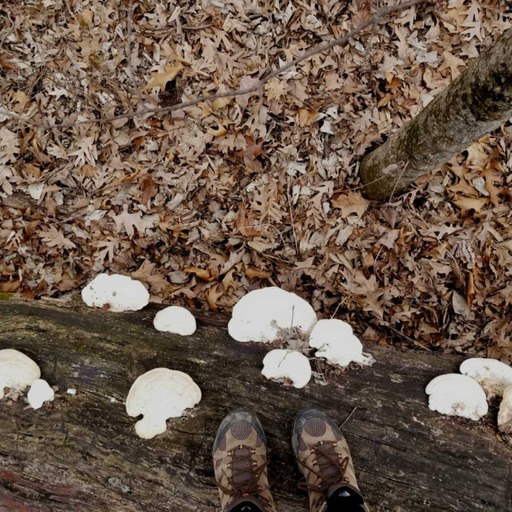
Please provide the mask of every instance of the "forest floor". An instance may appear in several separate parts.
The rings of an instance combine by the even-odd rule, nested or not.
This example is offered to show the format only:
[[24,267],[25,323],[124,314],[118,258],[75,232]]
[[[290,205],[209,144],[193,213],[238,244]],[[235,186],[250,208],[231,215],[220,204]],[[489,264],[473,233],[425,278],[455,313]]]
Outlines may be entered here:
[[[150,0],[13,0],[0,6],[0,293],[19,293],[31,298],[71,298],[99,272],[123,273],[147,284],[153,301],[228,312],[247,291],[274,284],[297,293],[312,303],[320,317],[336,316],[349,322],[365,339],[424,349],[478,353],[510,362],[512,325],[512,122],[491,134],[402,194],[380,203],[365,200],[357,172],[361,158],[419,111],[512,23],[510,4],[507,0],[442,0],[392,14],[346,43],[313,57],[268,82],[262,90],[249,95],[212,101],[164,115],[143,112],[203,95],[252,86],[263,75],[322,42],[333,41],[394,0],[325,0],[317,2],[250,0],[200,0],[193,2]],[[75,124],[81,121],[119,115],[136,109],[140,115],[104,123]],[[50,128],[49,124],[72,123],[72,127]]]

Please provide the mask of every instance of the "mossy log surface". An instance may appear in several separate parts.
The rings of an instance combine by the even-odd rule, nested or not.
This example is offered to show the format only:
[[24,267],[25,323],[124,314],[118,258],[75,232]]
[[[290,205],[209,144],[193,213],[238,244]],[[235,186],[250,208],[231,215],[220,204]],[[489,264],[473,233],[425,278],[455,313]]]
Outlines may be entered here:
[[[51,407],[34,410],[26,407],[23,397],[14,402],[0,401],[0,511],[96,511],[147,511],[212,512],[218,510],[218,494],[214,483],[210,452],[218,425],[228,411],[241,405],[258,411],[266,432],[269,448],[269,476],[280,512],[307,512],[307,495],[296,487],[301,476],[291,455],[290,434],[294,414],[304,407],[314,406],[324,410],[341,423],[352,414],[343,428],[350,445],[362,490],[372,511],[487,511],[512,511],[512,448],[496,436],[491,415],[480,422],[440,416],[428,409],[424,386],[437,374],[457,371],[460,357],[399,351],[391,347],[373,344],[366,347],[377,359],[373,367],[353,369],[328,378],[328,385],[312,384],[300,391],[265,379],[260,375],[261,361],[269,347],[235,342],[228,337],[224,316],[201,314],[195,336],[183,337],[156,332],[151,323],[157,307],[131,314],[115,314],[107,311],[10,300],[0,302],[0,348],[17,348],[39,363],[44,378],[61,389]],[[138,439],[134,431],[135,420],[125,414],[124,400],[135,376],[160,365],[188,372],[203,390],[203,401],[187,417],[168,421],[168,432],[151,440]],[[65,394],[68,388],[76,388],[76,396]]]
[[386,143],[367,155],[362,161],[360,173],[367,195],[374,199],[382,199],[402,190],[419,177],[437,168],[468,147],[486,134],[496,129],[512,117],[512,28],[504,33],[493,46],[483,53],[468,66],[458,78],[439,94],[413,119],[396,132]]

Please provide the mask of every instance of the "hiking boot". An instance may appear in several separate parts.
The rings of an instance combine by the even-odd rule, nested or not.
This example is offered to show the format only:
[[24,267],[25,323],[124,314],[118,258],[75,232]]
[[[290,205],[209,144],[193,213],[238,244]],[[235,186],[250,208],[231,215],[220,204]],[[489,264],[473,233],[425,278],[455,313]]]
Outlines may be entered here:
[[355,476],[353,464],[348,445],[338,426],[321,411],[312,408],[301,411],[295,418],[292,439],[293,448],[300,469],[306,480],[305,488],[309,491],[310,512],[326,512],[342,510],[348,512],[369,512],[360,493]]
[[243,409],[238,409],[229,413],[220,425],[213,447],[213,456],[215,477],[220,494],[222,512],[237,512],[242,511],[255,512],[277,512],[269,488],[267,474],[266,442],[264,433],[260,422],[256,415],[250,411]]

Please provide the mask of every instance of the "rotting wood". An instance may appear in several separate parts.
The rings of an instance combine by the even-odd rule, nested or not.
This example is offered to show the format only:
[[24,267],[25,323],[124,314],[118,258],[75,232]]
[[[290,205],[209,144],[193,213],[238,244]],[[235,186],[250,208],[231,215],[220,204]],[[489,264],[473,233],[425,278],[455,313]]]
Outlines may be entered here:
[[[36,512],[75,511],[217,511],[219,502],[213,476],[210,452],[218,424],[229,410],[242,405],[257,410],[266,431],[269,447],[271,487],[281,512],[308,511],[306,494],[296,487],[301,478],[291,454],[290,433],[294,414],[304,407],[318,406],[342,423],[357,405],[357,409],[343,428],[350,444],[362,490],[373,511],[511,511],[512,497],[512,448],[496,438],[492,419],[480,422],[444,417],[429,410],[423,387],[436,375],[457,370],[461,357],[402,351],[379,345],[366,346],[378,360],[372,368],[352,369],[329,379],[327,386],[312,384],[300,391],[267,381],[260,374],[262,359],[268,347],[238,343],[228,337],[224,316],[203,314],[198,317],[198,332],[188,338],[156,332],[151,325],[156,306],[131,314],[114,314],[106,311],[9,300],[0,302],[0,348],[12,347],[23,351],[41,365],[43,377],[61,389],[51,408],[27,409],[22,399],[9,405],[5,400],[0,403],[0,509]],[[167,433],[150,441],[140,440],[133,431],[135,420],[126,415],[123,401],[135,376],[160,365],[188,372],[203,390],[203,401],[185,418],[170,421]],[[67,388],[77,388],[77,396],[65,394]]]
[[467,67],[457,79],[439,94],[413,119],[392,135],[387,142],[369,154],[362,160],[360,173],[366,193],[371,199],[383,199],[401,191],[419,177],[440,166],[481,138],[506,122],[512,115],[512,28],[505,32],[491,48],[484,52]]

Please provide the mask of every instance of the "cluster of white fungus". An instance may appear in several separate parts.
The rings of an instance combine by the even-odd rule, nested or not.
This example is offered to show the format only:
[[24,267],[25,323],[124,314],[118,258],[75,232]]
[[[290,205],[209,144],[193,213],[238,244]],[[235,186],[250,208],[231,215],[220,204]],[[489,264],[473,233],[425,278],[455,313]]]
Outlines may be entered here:
[[[82,299],[89,307],[106,308],[114,312],[136,311],[142,309],[148,305],[150,296],[143,283],[126,276],[117,274],[109,275],[103,273],[95,277],[82,291]],[[192,335],[196,329],[196,322],[194,317],[187,309],[176,306],[170,306],[158,312],[154,319],[154,328],[160,331],[185,335]]]
[[159,331],[167,332],[182,335],[182,336],[191,335],[196,331],[196,321],[194,316],[185,308],[177,306],[170,306],[158,312],[154,319],[154,327]]
[[262,373],[266,378],[270,379],[290,381],[293,386],[297,388],[302,388],[308,383],[311,377],[312,373],[310,362],[306,356],[298,351],[279,349],[275,349],[266,354],[263,360],[264,367]]
[[[189,375],[182,372],[165,368],[155,368],[138,377],[132,385],[126,400],[126,410],[129,416],[143,415],[142,419],[135,424],[136,433],[142,438],[150,439],[166,431],[166,419],[183,416],[185,410],[193,407],[201,400],[201,391]],[[82,291],[82,299],[90,307],[108,307],[110,311],[119,312],[140,310],[149,303],[149,293],[141,282],[134,280],[127,276],[100,274],[89,283]],[[196,330],[196,319],[187,309],[176,306],[170,306],[158,312],[155,316],[153,323],[156,330],[185,336],[193,334]]]
[[352,327],[349,324],[338,319],[320,320],[314,327],[309,338],[309,346],[317,349],[316,357],[322,357],[332,364],[344,367],[354,362],[366,365],[374,363],[373,357],[363,353],[363,347],[361,342],[353,333]]
[[232,317],[228,325],[229,334],[236,340],[242,342],[252,342],[270,343],[278,339],[280,331],[292,327],[299,329],[304,334],[309,334],[317,320],[316,314],[312,307],[304,300],[296,295],[276,287],[268,287],[250,292],[240,299],[233,309]]
[[55,394],[53,389],[45,380],[41,379],[35,379],[27,395],[28,402],[33,409],[38,409],[42,407],[44,403],[49,401],[53,401]]
[[167,427],[166,420],[170,418],[176,418],[182,416],[185,410],[194,407],[201,399],[201,390],[188,374],[166,368],[155,368],[138,377],[133,384],[126,399],[126,410],[128,415],[134,417],[143,415],[142,419],[137,422],[135,426],[136,433],[143,439],[150,439],[165,432]]
[[429,409],[448,415],[455,415],[471,419],[478,420],[489,412],[487,400],[498,396],[502,396],[500,411],[498,415],[498,427],[501,432],[512,433],[512,368],[498,360],[485,358],[470,358],[462,363],[460,367],[460,374],[444,374],[433,379],[427,386],[425,391],[429,396]]
[[[315,356],[326,359],[328,363],[344,367],[353,362],[364,364],[372,364],[374,360],[372,356],[364,354],[362,344],[354,334],[350,325],[340,320],[317,320],[317,316],[311,305],[296,295],[276,287],[270,287],[253,291],[244,296],[234,307],[232,317],[228,325],[229,334],[237,341],[246,342],[272,343],[278,341],[287,344],[282,334],[288,332],[289,338],[298,335],[308,340],[301,349],[308,352],[312,349],[317,349]],[[308,383],[312,375],[309,359],[300,350],[276,349],[269,352],[264,358],[262,374],[267,378],[284,382],[298,388],[302,388]],[[290,348],[296,348],[288,341]]]
[[39,366],[30,358],[18,350],[12,349],[2,349],[0,352],[0,399],[4,398],[4,389],[7,388],[12,392],[19,393],[23,392],[30,386],[27,396],[28,401],[31,407],[35,409],[42,407],[43,403],[54,400],[54,391],[45,380],[40,379],[41,373]]
[[82,291],[82,299],[88,306],[102,308],[108,307],[112,312],[136,311],[145,307],[149,302],[149,293],[141,282],[134,280],[127,276],[115,274],[109,275],[103,273],[95,277]]

